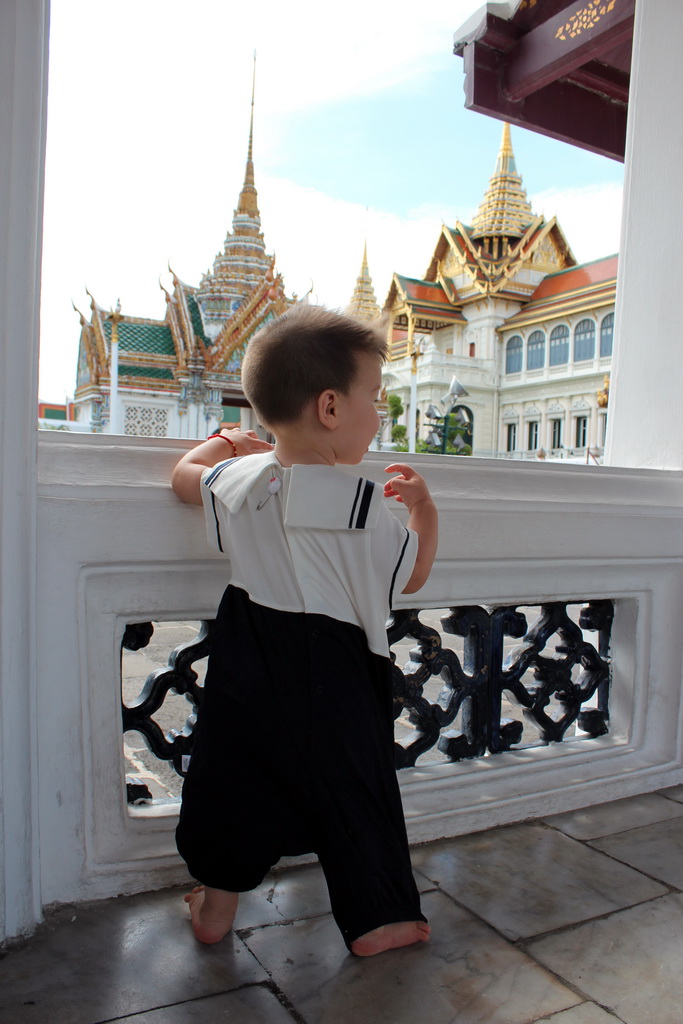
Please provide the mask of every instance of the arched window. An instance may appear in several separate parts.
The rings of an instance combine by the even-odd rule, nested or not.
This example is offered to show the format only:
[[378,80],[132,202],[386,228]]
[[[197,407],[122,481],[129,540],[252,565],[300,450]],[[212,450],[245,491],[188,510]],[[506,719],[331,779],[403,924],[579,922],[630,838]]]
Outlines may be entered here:
[[553,329],[550,335],[549,358],[549,365],[552,366],[564,365],[568,363],[569,355],[569,329],[565,324],[557,326]]
[[506,352],[505,373],[509,374],[522,372],[522,364],[523,342],[521,336],[513,336],[508,341],[506,347]]
[[595,322],[590,319],[584,319],[577,324],[574,334],[574,361],[576,362],[589,360],[594,358],[595,352]]
[[527,347],[527,370],[531,370],[541,368],[545,365],[545,333],[539,330],[535,330],[529,337]]
[[612,355],[614,324],[614,313],[609,313],[602,319],[600,330],[600,357],[608,357]]

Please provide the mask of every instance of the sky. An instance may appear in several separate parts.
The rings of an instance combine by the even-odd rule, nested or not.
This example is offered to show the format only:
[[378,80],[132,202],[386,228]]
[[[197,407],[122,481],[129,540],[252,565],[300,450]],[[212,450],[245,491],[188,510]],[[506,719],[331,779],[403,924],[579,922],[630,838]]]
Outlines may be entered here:
[[[160,283],[170,284],[169,264],[181,279],[195,286],[221,249],[243,181],[248,139],[254,50],[257,54],[254,132],[255,179],[267,252],[275,253],[287,294],[305,295],[331,308],[343,308],[351,297],[367,240],[370,271],[380,306],[386,297],[393,272],[421,278],[429,263],[442,223],[470,222],[495,168],[502,122],[464,109],[462,59],[452,54],[453,34],[482,6],[478,0],[432,0],[427,6],[401,0],[351,0],[333,7],[311,0],[238,4],[233,0],[52,0],[41,322],[40,399],[57,403],[73,395],[80,326],[72,304],[89,314],[87,288],[101,306],[112,309],[120,298],[123,314],[163,319],[165,305]],[[583,263],[618,251],[623,165],[522,129],[511,129],[517,165],[535,212],[557,217],[577,259]]]

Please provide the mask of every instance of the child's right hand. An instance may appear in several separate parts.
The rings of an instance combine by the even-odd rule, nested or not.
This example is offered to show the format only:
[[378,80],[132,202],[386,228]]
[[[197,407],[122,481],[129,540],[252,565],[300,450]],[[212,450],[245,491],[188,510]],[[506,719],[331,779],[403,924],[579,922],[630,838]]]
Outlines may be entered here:
[[274,446],[272,444],[261,439],[253,430],[243,431],[237,428],[229,429],[224,428],[220,432],[221,436],[228,438],[233,442],[237,455],[246,455],[260,453],[272,450]]
[[398,472],[399,474],[384,484],[384,497],[395,497],[397,501],[404,503],[409,511],[420,501],[432,501],[430,493],[425,480],[411,467],[405,464],[393,464],[385,468],[385,473]]

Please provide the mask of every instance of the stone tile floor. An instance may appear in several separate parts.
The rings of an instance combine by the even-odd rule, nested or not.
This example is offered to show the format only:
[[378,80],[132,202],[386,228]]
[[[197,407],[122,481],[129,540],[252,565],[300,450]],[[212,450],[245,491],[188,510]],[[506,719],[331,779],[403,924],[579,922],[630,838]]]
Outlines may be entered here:
[[347,954],[329,914],[324,882],[316,864],[274,873],[261,889],[242,897],[236,931],[216,946],[204,947],[193,941],[180,889],[57,909],[30,940],[11,949],[0,963],[0,1021],[6,1024],[366,1024],[533,1024],[681,1024],[683,1020],[683,785],[663,791],[574,812],[414,848],[413,863],[433,933],[430,943],[362,960]]

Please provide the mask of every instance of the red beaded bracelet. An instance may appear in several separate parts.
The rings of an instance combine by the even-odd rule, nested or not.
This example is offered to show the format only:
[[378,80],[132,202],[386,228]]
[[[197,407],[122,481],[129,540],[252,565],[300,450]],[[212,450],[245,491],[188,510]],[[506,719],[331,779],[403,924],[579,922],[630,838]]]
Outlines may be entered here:
[[233,440],[227,436],[219,432],[217,432],[208,436],[207,440],[211,439],[215,437],[220,438],[226,441],[232,446],[234,457],[237,457],[238,455],[236,446]]

